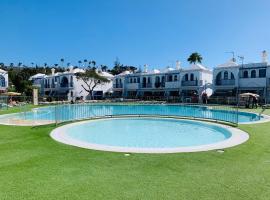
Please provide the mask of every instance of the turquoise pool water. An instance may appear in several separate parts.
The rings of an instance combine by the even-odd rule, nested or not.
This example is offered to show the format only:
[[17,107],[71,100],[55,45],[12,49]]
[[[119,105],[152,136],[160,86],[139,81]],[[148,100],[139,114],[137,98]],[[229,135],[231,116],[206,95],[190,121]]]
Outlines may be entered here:
[[171,148],[195,146],[206,145],[216,143],[227,139],[231,137],[231,133],[225,128],[210,124],[195,121],[170,119],[148,118],[118,118],[114,119],[106,119],[89,121],[76,124],[76,123],[65,130],[65,134],[70,138],[77,141],[93,144],[117,147],[140,148]]
[[219,108],[215,107],[180,105],[164,105],[160,104],[144,105],[119,105],[107,104],[103,105],[99,104],[78,104],[76,105],[62,105],[55,107],[53,106],[34,109],[30,112],[21,113],[15,114],[10,115],[0,116],[0,119],[9,119],[7,118],[14,119],[35,120],[39,121],[46,120],[50,120],[55,121],[56,118],[59,121],[65,121],[83,119],[94,117],[104,116],[111,115],[158,115],[179,116],[203,118],[213,119],[218,120],[232,122],[236,123],[237,121],[241,123],[244,122],[251,122],[260,120],[260,117],[258,115],[251,113],[239,112],[238,116],[236,115],[236,111],[232,109],[230,110],[226,110],[222,107]]

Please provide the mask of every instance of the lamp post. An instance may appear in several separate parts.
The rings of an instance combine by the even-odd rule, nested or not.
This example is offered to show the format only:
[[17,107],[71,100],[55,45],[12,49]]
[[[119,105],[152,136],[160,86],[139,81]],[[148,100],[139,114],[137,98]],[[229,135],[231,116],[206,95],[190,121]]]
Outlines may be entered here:
[[[240,83],[239,85],[240,81],[240,69],[238,72],[238,78],[237,93],[237,108],[239,105],[239,87]],[[241,61],[241,69],[243,69],[244,57],[245,56],[238,56],[238,57]]]

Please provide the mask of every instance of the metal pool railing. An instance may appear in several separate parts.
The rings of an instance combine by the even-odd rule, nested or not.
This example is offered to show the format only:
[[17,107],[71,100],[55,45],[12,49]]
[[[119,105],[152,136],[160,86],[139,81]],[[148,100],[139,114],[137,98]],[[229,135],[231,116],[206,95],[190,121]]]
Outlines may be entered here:
[[238,125],[238,111],[237,107],[217,105],[190,104],[137,104],[107,104],[90,103],[86,104],[70,104],[56,105],[51,108],[52,119],[54,118],[55,123],[59,123],[69,121],[75,121],[79,120],[95,118],[104,117],[127,116],[156,116],[175,117],[197,119],[203,119],[219,121],[228,122],[234,125]]

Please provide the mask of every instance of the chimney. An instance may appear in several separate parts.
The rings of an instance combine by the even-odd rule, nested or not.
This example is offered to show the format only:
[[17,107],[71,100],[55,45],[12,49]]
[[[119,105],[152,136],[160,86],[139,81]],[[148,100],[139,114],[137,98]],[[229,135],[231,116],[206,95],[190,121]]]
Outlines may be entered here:
[[148,71],[148,65],[146,63],[144,66],[144,73],[147,73]]
[[262,62],[268,62],[268,56],[266,51],[264,51],[266,50],[262,51]]
[[181,62],[177,60],[176,63],[176,68],[178,71],[181,67]]
[[73,73],[73,66],[69,66],[69,72],[72,73]]
[[51,70],[52,75],[56,74],[55,73],[55,69],[53,67]]

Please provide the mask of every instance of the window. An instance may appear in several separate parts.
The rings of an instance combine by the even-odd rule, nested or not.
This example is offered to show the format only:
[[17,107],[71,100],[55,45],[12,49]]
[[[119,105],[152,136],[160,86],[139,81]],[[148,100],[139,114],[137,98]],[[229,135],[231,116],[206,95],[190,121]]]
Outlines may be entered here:
[[131,77],[129,81],[131,83],[133,83],[133,79]]
[[60,86],[63,87],[68,87],[69,83],[67,82],[69,82],[67,77],[64,76],[61,81],[61,82]]
[[177,79],[177,75],[174,75],[174,81],[177,81],[178,77]]
[[172,75],[169,75],[168,78],[168,82],[172,82],[173,79]]
[[165,76],[162,76],[162,83],[166,82],[165,81]]
[[135,79],[134,77],[134,83],[138,82],[137,81],[136,77]]
[[140,83],[140,78],[137,78],[137,82]]
[[235,78],[233,73],[231,73],[231,79],[234,80]]
[[6,83],[5,85],[5,79],[1,74],[0,77],[0,87],[5,87]]
[[152,78],[148,77],[148,83],[151,83],[151,79]]
[[251,78],[256,78],[256,70],[252,70],[251,73]]
[[188,74],[185,74],[184,79],[184,81],[188,81]]
[[243,73],[243,78],[248,78],[248,71],[246,69]]
[[158,75],[156,78],[155,76],[155,81],[156,83],[160,83],[160,77]]
[[259,77],[261,78],[266,77],[266,69],[260,69],[259,72]]
[[224,80],[228,80],[228,72],[226,70],[224,73]]
[[194,73],[190,74],[190,81],[194,81],[194,74],[192,74]]
[[73,87],[73,76],[71,76],[70,79],[70,87]]

